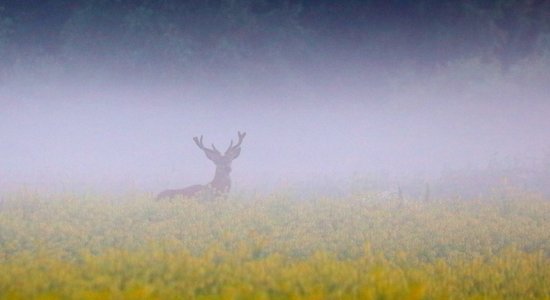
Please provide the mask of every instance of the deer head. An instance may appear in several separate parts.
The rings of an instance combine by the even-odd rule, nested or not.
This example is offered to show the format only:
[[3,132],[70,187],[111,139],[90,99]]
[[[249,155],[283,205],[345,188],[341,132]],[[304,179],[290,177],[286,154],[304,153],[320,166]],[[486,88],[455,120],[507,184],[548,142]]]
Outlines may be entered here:
[[238,142],[234,145],[232,139],[229,146],[223,155],[221,153],[213,144],[211,148],[205,147],[203,143],[203,136],[199,137],[194,137],[193,139],[199,148],[204,151],[206,157],[216,165],[216,173],[211,185],[214,189],[221,191],[227,191],[230,186],[230,180],[229,175],[231,171],[231,162],[240,155],[241,150],[240,146],[246,134],[245,132],[238,132]]
[[229,146],[223,155],[219,151],[213,143],[211,149],[204,146],[203,141],[203,136],[199,137],[194,137],[193,139],[199,148],[203,150],[209,160],[213,161],[217,168],[222,170],[225,172],[230,173],[231,169],[231,162],[235,159],[240,155],[241,150],[240,146],[243,140],[247,133],[238,132],[238,140],[237,144],[233,145],[233,139]]

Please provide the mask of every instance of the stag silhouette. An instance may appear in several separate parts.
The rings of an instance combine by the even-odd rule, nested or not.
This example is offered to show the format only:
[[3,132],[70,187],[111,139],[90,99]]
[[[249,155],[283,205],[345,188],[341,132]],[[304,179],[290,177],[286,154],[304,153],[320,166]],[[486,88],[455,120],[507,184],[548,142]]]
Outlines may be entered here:
[[203,150],[209,160],[213,161],[216,166],[216,170],[213,180],[209,183],[205,185],[193,185],[182,189],[166,190],[160,193],[156,198],[157,200],[166,199],[170,199],[176,197],[194,197],[202,194],[203,195],[211,198],[229,193],[231,185],[230,174],[232,161],[240,155],[241,150],[240,146],[246,134],[245,132],[238,132],[238,142],[233,146],[233,139],[223,155],[219,152],[213,144],[211,150],[203,145],[203,136],[193,138],[194,141],[199,148]]

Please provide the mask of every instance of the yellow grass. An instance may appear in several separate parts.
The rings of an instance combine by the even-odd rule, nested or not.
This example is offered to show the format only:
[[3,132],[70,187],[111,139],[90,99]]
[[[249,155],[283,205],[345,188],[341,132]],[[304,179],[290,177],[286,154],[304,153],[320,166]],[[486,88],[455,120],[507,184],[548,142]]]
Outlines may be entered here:
[[397,199],[383,198],[367,193],[341,198],[313,197],[303,200],[280,193],[271,196],[237,197],[206,203],[190,200],[156,203],[144,195],[117,197],[86,195],[41,195],[22,193],[6,197],[0,207],[0,299],[497,299],[550,299],[550,200],[524,192],[510,191],[505,194],[467,200],[440,199],[429,203],[413,200],[403,203]]

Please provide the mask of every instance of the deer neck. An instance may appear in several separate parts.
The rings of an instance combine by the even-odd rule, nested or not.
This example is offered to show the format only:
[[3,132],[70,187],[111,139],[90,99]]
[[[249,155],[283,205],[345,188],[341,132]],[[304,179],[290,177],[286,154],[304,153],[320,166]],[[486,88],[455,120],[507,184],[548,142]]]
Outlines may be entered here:
[[228,192],[230,188],[231,184],[231,182],[230,177],[228,172],[217,169],[213,180],[211,181],[210,186],[214,189],[221,192]]

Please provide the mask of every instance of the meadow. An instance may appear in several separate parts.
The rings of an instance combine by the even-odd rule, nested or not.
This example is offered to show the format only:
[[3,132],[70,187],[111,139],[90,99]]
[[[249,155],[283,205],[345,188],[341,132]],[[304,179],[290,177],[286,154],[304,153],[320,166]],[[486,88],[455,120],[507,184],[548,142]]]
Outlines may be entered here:
[[0,299],[550,299],[550,198],[513,188],[488,195],[463,199],[457,198],[407,199],[366,191],[340,196],[313,195],[302,197],[283,191],[260,195],[237,195],[211,202],[185,200],[157,203],[148,195],[136,193],[123,196],[73,193],[47,194],[25,191],[3,196],[0,206]]

